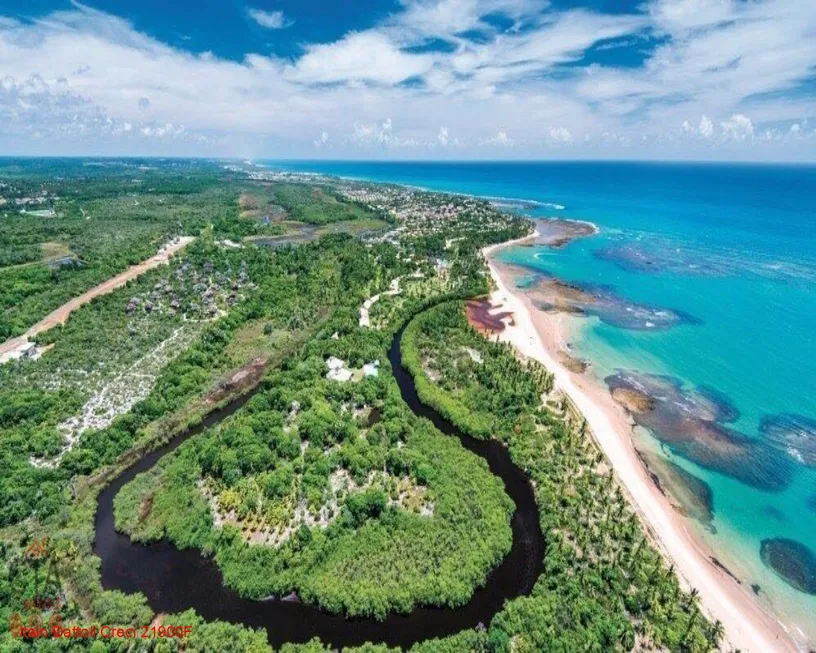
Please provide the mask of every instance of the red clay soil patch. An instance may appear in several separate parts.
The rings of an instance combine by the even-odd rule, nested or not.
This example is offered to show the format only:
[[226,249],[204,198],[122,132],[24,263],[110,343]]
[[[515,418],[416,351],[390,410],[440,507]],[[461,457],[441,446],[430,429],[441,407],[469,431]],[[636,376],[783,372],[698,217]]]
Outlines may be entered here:
[[227,379],[221,382],[215,390],[210,394],[206,398],[207,403],[212,404],[219,402],[228,396],[254,386],[263,375],[266,368],[266,360],[261,358],[257,358],[252,361],[238,370]]
[[512,324],[513,312],[502,312],[494,314],[490,312],[493,308],[491,304],[488,300],[471,300],[466,303],[466,313],[468,321],[475,329],[481,333],[496,333],[501,332],[506,328],[503,320],[510,318]]

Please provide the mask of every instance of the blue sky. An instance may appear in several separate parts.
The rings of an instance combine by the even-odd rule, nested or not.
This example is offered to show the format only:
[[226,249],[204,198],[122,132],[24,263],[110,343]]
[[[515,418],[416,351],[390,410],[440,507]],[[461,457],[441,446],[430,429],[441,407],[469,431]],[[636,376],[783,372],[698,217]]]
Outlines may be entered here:
[[97,0],[82,4],[60,0],[0,0],[0,152],[27,154],[148,154],[296,158],[457,159],[572,158],[629,158],[815,161],[816,157],[816,3],[796,0],[371,0],[174,1]]

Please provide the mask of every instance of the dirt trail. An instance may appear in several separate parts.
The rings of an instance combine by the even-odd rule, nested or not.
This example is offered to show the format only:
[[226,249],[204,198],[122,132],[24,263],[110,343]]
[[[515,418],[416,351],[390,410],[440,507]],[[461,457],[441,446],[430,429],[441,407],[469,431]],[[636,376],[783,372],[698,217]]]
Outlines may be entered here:
[[109,293],[123,286],[129,281],[136,278],[145,272],[167,262],[171,256],[185,247],[195,239],[191,237],[179,237],[164,247],[155,255],[94,287],[81,295],[70,300],[49,314],[30,328],[22,335],[8,340],[0,344],[0,365],[13,357],[32,338],[38,334],[60,324],[64,324],[71,313],[96,297]]

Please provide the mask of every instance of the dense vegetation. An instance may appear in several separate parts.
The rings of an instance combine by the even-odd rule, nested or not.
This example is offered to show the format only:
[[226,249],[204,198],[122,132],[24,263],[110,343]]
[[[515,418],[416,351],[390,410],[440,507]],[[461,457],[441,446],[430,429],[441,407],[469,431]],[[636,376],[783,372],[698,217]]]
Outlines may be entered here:
[[[486,429],[506,443],[515,462],[529,473],[535,487],[542,528],[548,540],[544,571],[531,596],[511,601],[491,626],[506,641],[513,641],[515,651],[631,649],[637,641],[659,647],[697,651],[710,650],[721,636],[721,626],[707,624],[695,603],[696,593],[684,595],[672,570],[666,568],[662,557],[649,543],[614,478],[593,443],[586,437],[585,426],[566,410],[543,404],[541,394],[552,388],[548,376],[539,369],[528,370],[509,347],[486,341],[468,324],[462,303],[449,303],[431,309],[414,320],[403,336],[404,361],[413,372],[421,397],[475,436],[483,437]],[[478,363],[458,349],[470,346],[484,362]]]
[[[523,414],[536,411],[542,400],[553,388],[553,377],[536,361],[519,362],[513,355],[512,345],[505,343],[487,341],[473,329],[466,328],[459,305],[449,304],[421,316],[410,325],[404,336],[404,364],[412,371],[419,396],[426,403],[435,407],[447,418],[475,437],[489,438],[510,432]],[[424,328],[429,320],[434,320],[438,330],[444,330],[445,338],[443,347],[431,341],[439,337],[438,331]]]
[[[153,252],[167,239],[184,234],[197,237],[181,256],[75,312],[64,326],[38,336],[38,357],[0,366],[0,622],[34,624],[60,618],[65,624],[193,624],[193,635],[185,641],[19,640],[0,630],[0,650],[269,651],[265,633],[226,623],[207,623],[194,613],[155,616],[142,595],[103,590],[92,546],[97,493],[118,470],[238,394],[261,383],[259,392],[235,415],[187,442],[121,491],[114,502],[117,526],[138,540],[164,539],[213,554],[228,583],[250,598],[293,591],[330,611],[379,616],[423,603],[456,605],[465,602],[509,548],[512,505],[483,462],[409,412],[401,400],[385,356],[393,334],[405,320],[443,299],[476,296],[490,289],[479,247],[523,235],[530,226],[477,199],[321,178],[283,177],[204,162],[1,161],[0,295],[0,339],[19,332],[62,302]],[[716,640],[718,625],[710,626],[649,543],[580,423],[552,396],[550,375],[470,329],[457,302],[427,310],[406,329],[403,354],[423,399],[476,437],[501,439],[533,480],[547,542],[545,569],[531,596],[510,601],[487,627],[417,644],[415,652],[617,650],[653,645],[679,650],[705,650]],[[253,247],[247,237],[296,233],[299,246]],[[100,425],[66,438],[71,421],[83,416]],[[282,647],[286,652],[326,650],[319,641]],[[346,377],[328,379],[330,356],[341,360]],[[137,377],[145,383],[138,395],[118,396]],[[379,361],[378,375],[364,375],[362,366]],[[23,197],[44,197],[32,207],[15,203]],[[361,308],[375,296],[367,326]],[[399,228],[385,234],[371,234],[388,222]],[[369,644],[354,651],[381,652],[389,648]],[[101,422],[98,408],[117,408]]]
[[280,184],[271,189],[246,183],[245,176],[215,164],[179,161],[156,166],[154,162],[71,166],[61,161],[43,161],[32,167],[0,161],[0,233],[0,340],[20,333],[61,304],[130,266],[147,259],[173,236],[198,234],[207,224],[213,227],[216,238],[231,238],[236,241],[248,236],[275,235],[281,233],[280,225],[253,218],[238,219],[243,213],[238,199],[249,189],[259,196],[273,198],[286,210],[291,229],[296,229],[298,222],[317,226],[338,222],[362,222],[367,229],[378,228],[384,214],[337,197],[328,187],[298,184]]
[[[0,478],[0,525],[16,522],[34,512],[46,518],[60,506],[67,482],[76,474],[88,474],[105,464],[109,464],[139,440],[141,432],[148,424],[182,407],[192,397],[206,388],[214,373],[227,367],[226,348],[238,329],[249,317],[291,317],[285,311],[296,291],[281,270],[264,269],[265,290],[255,291],[256,297],[276,300],[265,305],[252,302],[236,303],[229,316],[214,323],[184,311],[185,305],[194,303],[198,294],[175,276],[184,264],[196,268],[212,264],[214,272],[241,265],[236,254],[216,248],[205,238],[192,247],[185,262],[151,272],[120,291],[99,298],[74,315],[64,327],[44,333],[38,340],[55,348],[37,360],[22,360],[0,368],[3,401],[8,408],[3,417],[4,426],[0,440],[0,458],[3,462]],[[111,389],[123,385],[123,392],[132,391],[134,368],[140,372],[139,379],[155,374],[155,384],[150,393],[107,427],[87,432],[64,456],[57,468],[30,465],[29,457],[52,457],[62,448],[64,435],[57,427],[73,414],[90,412],[86,417],[92,424],[94,406],[128,409],[130,398],[113,396]],[[157,281],[173,278],[180,311],[138,311],[128,315],[124,309],[132,297],[149,297]],[[150,356],[170,341],[166,357]],[[163,370],[152,370],[155,357],[166,364]],[[182,354],[172,348],[193,341]],[[107,403],[92,400],[102,397]]]
[[[117,525],[141,540],[168,537],[179,546],[190,546],[213,551],[228,583],[253,599],[296,591],[301,598],[335,612],[384,617],[388,611],[408,611],[417,603],[461,605],[510,548],[509,518],[513,506],[483,462],[411,415],[390,378],[372,378],[346,384],[324,379],[323,354],[331,353],[331,339],[311,343],[303,360],[292,361],[264,381],[269,389],[255,396],[243,411],[205,436],[187,442],[173,455],[123,489],[116,501]],[[213,512],[200,485],[201,478],[217,502],[223,525],[213,527]],[[380,421],[367,427],[372,408]]]
[[274,186],[273,195],[277,204],[286,211],[288,219],[315,225],[323,225],[335,222],[366,219],[374,216],[386,218],[387,214],[380,212],[375,212],[368,208],[348,201],[342,201],[333,189],[321,186],[310,186],[302,184],[282,183]]
[[[9,263],[0,272],[0,338],[17,335],[63,303],[128,267],[147,259],[174,235],[194,235],[207,224],[222,222],[238,210],[235,204],[236,192],[218,167],[183,163],[157,168],[134,165],[116,166],[78,166],[66,169],[64,163],[41,164],[29,174],[23,174],[17,165],[0,166],[0,195],[7,201],[0,209],[0,261]],[[12,265],[22,257],[15,252],[23,252],[23,265]]]

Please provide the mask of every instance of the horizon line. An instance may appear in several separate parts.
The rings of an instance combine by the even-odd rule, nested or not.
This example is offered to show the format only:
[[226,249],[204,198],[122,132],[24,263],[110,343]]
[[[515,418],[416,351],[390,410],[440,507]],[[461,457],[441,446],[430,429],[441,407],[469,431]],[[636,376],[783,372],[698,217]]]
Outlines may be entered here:
[[816,159],[803,161],[795,160],[711,159],[649,159],[627,158],[571,158],[557,159],[553,158],[483,159],[408,159],[394,158],[390,159],[368,158],[278,158],[263,156],[229,156],[138,154],[1,154],[0,160],[29,159],[77,160],[86,159],[97,159],[112,160],[123,159],[138,160],[211,161],[248,162],[263,161],[285,163],[294,163],[411,164],[526,164],[625,163],[656,164],[723,165],[784,166],[816,166]]

